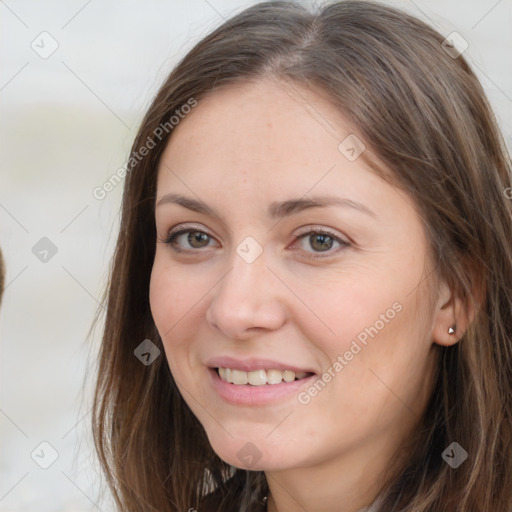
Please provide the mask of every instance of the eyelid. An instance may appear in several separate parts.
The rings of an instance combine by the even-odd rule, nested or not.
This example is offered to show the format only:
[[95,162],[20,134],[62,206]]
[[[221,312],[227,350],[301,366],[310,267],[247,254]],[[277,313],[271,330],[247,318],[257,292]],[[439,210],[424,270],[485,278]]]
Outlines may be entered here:
[[175,234],[181,230],[195,230],[203,232],[208,235],[212,237],[214,235],[210,235],[208,231],[201,225],[200,224],[180,223],[168,231],[167,236],[168,237],[172,235],[173,234]]
[[335,230],[318,225],[311,224],[298,229],[301,230],[294,236],[297,238],[305,234],[312,232],[319,232],[327,234],[336,239],[347,244],[351,244],[353,243],[349,237],[339,234]]

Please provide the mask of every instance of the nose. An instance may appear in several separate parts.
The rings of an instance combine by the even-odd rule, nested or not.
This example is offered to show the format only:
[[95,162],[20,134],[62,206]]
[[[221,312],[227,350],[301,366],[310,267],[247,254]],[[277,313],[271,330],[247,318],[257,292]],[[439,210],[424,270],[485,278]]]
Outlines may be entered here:
[[249,263],[235,253],[232,267],[213,290],[213,296],[206,312],[206,319],[213,328],[220,331],[225,338],[236,340],[242,340],[254,337],[256,332],[279,329],[285,322],[287,317],[286,294],[290,293],[277,277],[267,266],[263,254],[254,261]]

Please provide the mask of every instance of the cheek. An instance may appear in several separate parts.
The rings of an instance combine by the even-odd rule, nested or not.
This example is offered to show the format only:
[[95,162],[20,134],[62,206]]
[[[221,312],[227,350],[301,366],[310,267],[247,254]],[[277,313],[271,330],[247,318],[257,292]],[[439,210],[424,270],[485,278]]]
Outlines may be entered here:
[[167,262],[165,257],[158,248],[151,274],[149,294],[150,306],[154,321],[161,336],[165,339],[167,333],[176,331],[182,326],[178,322],[190,313],[201,297],[205,292],[200,285],[200,281],[196,282],[181,269],[175,267]]
[[174,366],[173,361],[179,349],[179,340],[184,338],[177,334],[183,325],[180,321],[185,315],[188,308],[188,302],[183,294],[187,292],[187,287],[184,287],[172,277],[177,274],[169,271],[157,258],[153,267],[151,276],[149,294],[150,307],[154,322],[162,340],[164,348],[172,373],[174,373]]
[[[424,364],[428,355],[429,345],[421,334],[422,325],[426,322],[424,309],[426,305],[411,290],[418,281],[417,277],[422,269],[416,264],[413,272],[408,275],[396,268],[377,266],[358,273],[341,275],[339,280],[327,283],[317,282],[317,286],[304,286],[297,292],[308,298],[307,303],[310,309],[302,318],[301,326],[306,336],[322,354],[323,371],[331,371],[326,377],[338,403],[343,404],[345,411],[361,414],[361,407],[368,409],[379,409],[396,398],[386,385],[407,395],[414,395],[425,371]],[[327,406],[331,394],[322,392],[317,403]]]
[[149,294],[150,308],[154,321],[161,336],[163,337],[166,330],[172,326],[171,317],[175,314],[178,304],[176,290],[168,273],[155,261],[151,274]]
[[197,330],[200,323],[204,321],[208,300],[208,293],[215,284],[215,276],[209,276],[209,270],[202,272],[194,265],[173,264],[164,249],[159,248],[157,252],[151,274],[149,292],[150,307],[152,316],[163,343],[164,348],[172,373],[176,375],[182,374],[183,368],[191,364],[196,366],[197,362],[193,357],[193,353],[197,351],[197,346],[195,342],[198,338]]
[[403,309],[398,288],[401,284],[392,282],[379,275],[379,269],[365,269],[364,272],[343,273],[335,278],[317,279],[313,282],[303,283],[301,287],[293,288],[299,297],[305,297],[304,302],[307,306],[303,314],[296,317],[301,319],[301,326],[309,340],[318,345],[328,356],[329,360],[334,361],[338,355],[342,355],[351,348],[353,341],[357,341],[362,348],[373,339],[382,338],[382,333],[391,331],[391,325],[397,323],[402,313],[398,311]]
[[172,276],[177,274],[170,272],[157,256],[151,274],[149,293],[150,308],[154,322],[162,340],[164,350],[171,372],[179,380],[183,379],[178,370],[183,365],[178,362],[181,358],[180,353],[180,345],[183,347],[184,343],[180,344],[179,339],[187,339],[178,334],[182,326],[179,321],[185,314],[187,300],[181,300],[182,294],[186,289],[186,287],[182,290],[180,286]]

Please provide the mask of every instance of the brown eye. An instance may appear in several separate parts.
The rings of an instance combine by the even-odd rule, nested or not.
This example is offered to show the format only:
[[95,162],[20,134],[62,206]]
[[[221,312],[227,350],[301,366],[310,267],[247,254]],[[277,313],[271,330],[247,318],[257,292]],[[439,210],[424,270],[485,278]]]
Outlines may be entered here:
[[334,240],[330,235],[320,234],[314,234],[309,236],[309,240],[311,245],[314,249],[322,252],[328,250],[332,247]]
[[[187,241],[192,247],[197,248],[201,248],[207,246],[208,241],[210,237],[206,234],[202,232],[198,231],[189,231],[188,234]],[[206,240],[206,246],[204,243]]]
[[[313,230],[298,236],[296,240],[302,242],[306,241],[306,244],[302,243],[302,246],[307,245],[314,250],[310,251],[306,248],[303,250],[311,254],[307,257],[316,258],[327,257],[336,254],[340,249],[332,251],[331,250],[334,244],[338,243],[341,249],[345,248],[351,245],[351,244],[341,239],[330,232],[318,230]],[[316,255],[313,253],[327,253],[326,256]]]
[[[169,236],[161,241],[171,246],[176,252],[184,252],[196,249],[200,249],[208,247],[208,242],[213,238],[205,232],[195,229],[184,229],[170,233]],[[187,241],[188,247],[183,245],[183,242],[178,244],[180,238]],[[184,235],[188,235],[185,238]]]
[[[313,249],[312,251],[305,248],[303,243],[303,250],[308,253],[310,258],[318,258],[327,257],[336,254],[339,250],[352,245],[332,233],[325,231],[317,230],[313,230],[302,234],[295,239],[302,242],[306,239],[308,247]],[[214,239],[205,232],[192,228],[187,229],[183,229],[172,232],[166,238],[160,241],[171,246],[174,251],[179,252],[193,252],[208,247],[210,241]],[[331,250],[335,244],[339,244],[338,250]],[[181,237],[185,242],[178,243]],[[326,253],[325,257],[320,253]]]

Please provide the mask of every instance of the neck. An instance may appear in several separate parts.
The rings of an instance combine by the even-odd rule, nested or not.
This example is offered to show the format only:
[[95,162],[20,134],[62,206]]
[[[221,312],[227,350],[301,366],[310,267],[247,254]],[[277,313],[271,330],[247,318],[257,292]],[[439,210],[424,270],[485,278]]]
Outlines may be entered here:
[[316,512],[331,512],[335,510],[340,510],[340,502],[344,512],[359,512],[370,506],[374,502],[382,487],[392,453],[382,454],[382,442],[376,444],[365,448],[369,450],[368,455],[379,454],[379,457],[362,457],[360,450],[345,455],[343,460],[332,460],[313,467],[294,468],[290,470],[270,471],[265,472],[270,492],[267,501],[267,512],[301,512],[312,510]]

